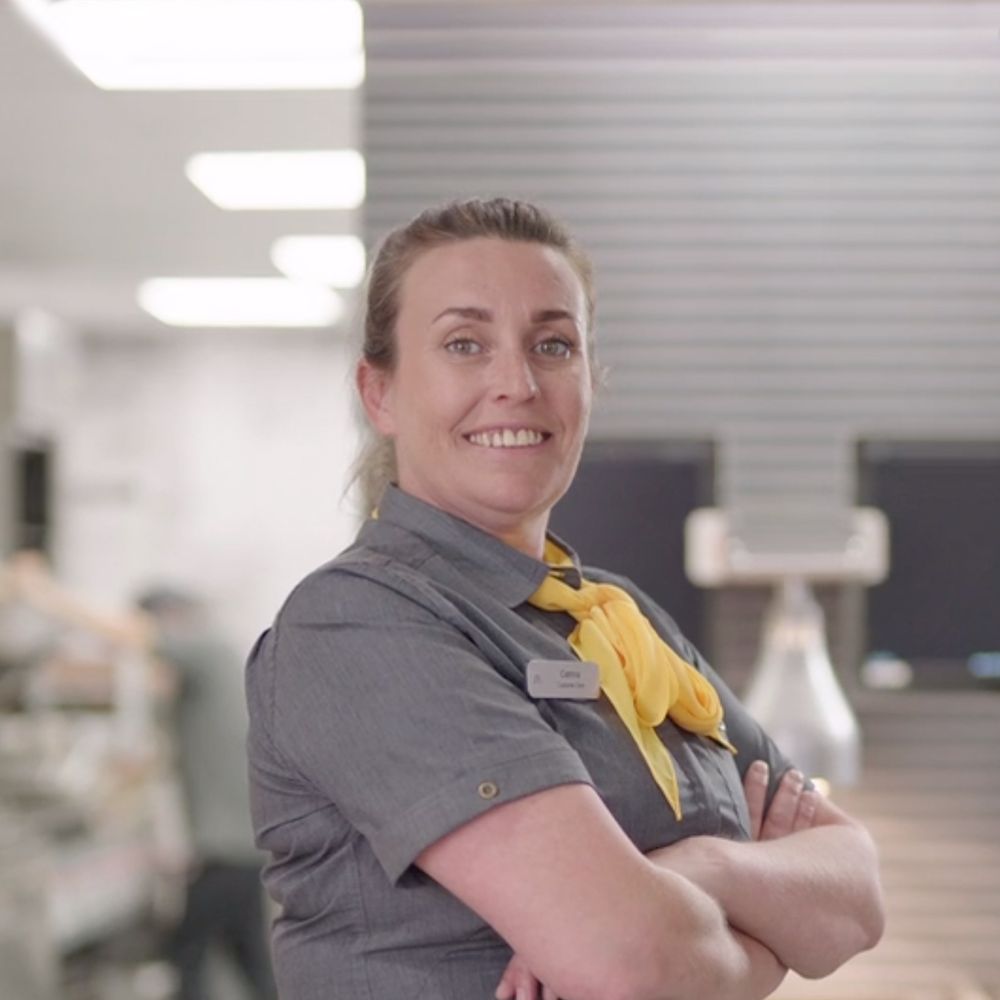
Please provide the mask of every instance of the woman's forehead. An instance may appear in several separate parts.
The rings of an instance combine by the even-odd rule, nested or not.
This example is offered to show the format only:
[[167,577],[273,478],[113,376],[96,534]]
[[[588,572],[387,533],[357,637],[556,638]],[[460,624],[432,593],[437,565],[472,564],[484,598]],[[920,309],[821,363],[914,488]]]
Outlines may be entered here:
[[411,263],[401,283],[399,309],[403,311],[424,313],[435,309],[434,316],[443,309],[529,305],[532,309],[559,308],[573,313],[580,323],[585,323],[585,293],[580,279],[571,263],[559,249],[535,242],[505,240],[491,237],[478,237],[449,243],[426,250]]

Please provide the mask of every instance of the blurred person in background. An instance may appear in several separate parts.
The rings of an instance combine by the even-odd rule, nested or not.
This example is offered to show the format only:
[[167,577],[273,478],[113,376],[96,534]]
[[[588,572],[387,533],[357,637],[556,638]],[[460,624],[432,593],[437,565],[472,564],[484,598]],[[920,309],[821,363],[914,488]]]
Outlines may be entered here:
[[208,960],[213,949],[225,954],[241,973],[249,996],[256,1000],[276,1000],[260,877],[262,858],[254,846],[250,824],[245,746],[246,722],[242,657],[217,633],[200,598],[185,590],[164,586],[149,587],[137,596],[133,612],[115,615],[96,610],[57,583],[40,553],[22,551],[11,558],[3,578],[7,589],[52,619],[99,634],[119,647],[142,651],[150,657],[149,687],[154,697],[168,708],[180,786],[183,794],[191,851],[186,878],[185,902],[180,922],[169,934],[168,957],[178,972],[178,1000],[208,1000],[212,997]]
[[[883,920],[876,854],[868,832],[814,790],[752,719],[665,612],[628,580],[582,564],[569,545],[547,532],[549,514],[574,477],[588,425],[595,376],[592,278],[587,259],[555,218],[527,203],[494,198],[432,208],[385,238],[371,267],[357,387],[376,440],[361,469],[371,512],[352,547],[302,580],[251,652],[247,677],[252,804],[258,843],[272,853],[264,880],[281,909],[274,931],[275,968],[283,1000],[401,999],[756,1000],[774,992],[788,968],[821,977],[879,939]],[[627,496],[607,517],[629,517]]]

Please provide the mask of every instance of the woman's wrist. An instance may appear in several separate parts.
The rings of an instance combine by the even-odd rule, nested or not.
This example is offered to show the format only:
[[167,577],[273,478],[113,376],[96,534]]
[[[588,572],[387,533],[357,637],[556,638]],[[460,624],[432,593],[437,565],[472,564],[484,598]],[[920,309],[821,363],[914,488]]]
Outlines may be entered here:
[[647,855],[648,860],[658,867],[675,872],[685,878],[721,904],[726,882],[732,880],[734,872],[732,861],[733,848],[740,846],[724,838],[705,836],[689,837],[653,851]]

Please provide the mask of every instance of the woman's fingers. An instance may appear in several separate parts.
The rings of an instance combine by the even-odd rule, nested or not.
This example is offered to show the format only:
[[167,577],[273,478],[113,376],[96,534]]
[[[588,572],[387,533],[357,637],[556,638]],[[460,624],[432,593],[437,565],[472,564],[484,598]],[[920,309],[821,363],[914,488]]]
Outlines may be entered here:
[[[540,983],[516,953],[511,959],[501,978],[494,995],[497,1000],[538,1000]],[[549,991],[543,989],[542,996],[543,1000],[549,1000]],[[558,1000],[552,995],[551,1000]]]
[[794,769],[787,772],[783,777],[764,817],[759,838],[763,840],[779,838],[793,832],[804,787],[804,777],[800,771]]
[[811,828],[815,819],[819,801],[819,792],[813,788],[807,788],[803,774],[795,769],[787,771],[783,776],[769,807],[766,806],[767,778],[767,765],[762,761],[755,761],[748,770],[744,782],[744,787],[750,815],[752,840],[777,839],[790,833]]
[[514,1000],[516,990],[515,981],[515,962],[517,961],[516,956],[510,961],[499,982],[494,995],[497,1000]]
[[769,775],[769,766],[764,760],[756,760],[749,766],[744,778],[744,791],[750,819],[751,840],[759,840],[764,816]]
[[804,788],[800,797],[793,830],[797,831],[811,828],[816,814],[820,793],[814,788]]

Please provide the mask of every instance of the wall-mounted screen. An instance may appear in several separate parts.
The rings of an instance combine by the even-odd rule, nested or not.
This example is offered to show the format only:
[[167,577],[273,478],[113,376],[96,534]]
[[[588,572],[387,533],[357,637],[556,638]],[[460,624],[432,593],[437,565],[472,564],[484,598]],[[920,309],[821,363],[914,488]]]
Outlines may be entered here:
[[867,662],[898,659],[912,670],[914,687],[933,688],[969,687],[1000,682],[1000,442],[913,441],[865,441],[859,448],[859,500],[885,511],[890,527],[890,572],[885,582],[869,589],[867,603]]
[[576,549],[584,563],[628,576],[673,616],[687,637],[702,650],[706,650],[704,592],[689,582],[684,571],[684,521],[691,509],[713,504],[714,455],[711,443],[683,441],[658,442],[602,441],[588,443],[573,485],[553,511],[550,527]]

